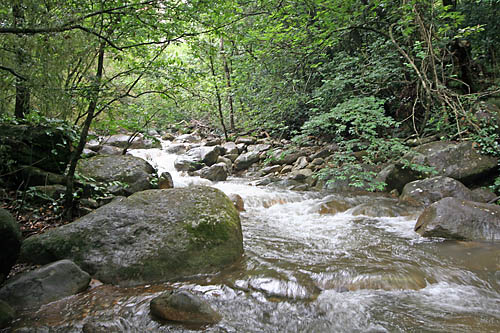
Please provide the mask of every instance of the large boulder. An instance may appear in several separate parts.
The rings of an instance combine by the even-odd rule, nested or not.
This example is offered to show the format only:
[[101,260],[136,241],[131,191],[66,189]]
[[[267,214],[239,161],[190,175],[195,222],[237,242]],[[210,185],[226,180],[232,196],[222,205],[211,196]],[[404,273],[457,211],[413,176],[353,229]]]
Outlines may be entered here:
[[500,206],[469,201],[455,198],[446,197],[428,207],[424,211],[419,217],[414,229],[419,234],[425,237],[441,237],[450,239],[467,240],[475,240],[496,241],[500,240]]
[[22,239],[20,228],[17,222],[11,214],[7,210],[0,208],[0,282],[6,278],[14,264],[16,263],[21,245]]
[[190,324],[200,324],[198,325],[215,324],[221,320],[221,316],[205,301],[197,296],[186,291],[181,290],[179,291],[169,291],[151,300],[150,307],[151,313],[156,317],[160,319],[185,323]]
[[134,136],[134,134],[115,134],[103,139],[103,143],[107,145],[121,148],[136,149],[161,148],[161,144],[157,141],[145,138],[142,134],[138,134]]
[[[0,144],[5,161],[11,161],[15,164],[11,166],[26,165],[42,168],[43,170],[55,173],[63,173],[70,158],[72,149],[72,139],[69,134],[69,131],[61,126],[40,126],[16,125],[5,125],[0,125]],[[0,172],[4,166],[6,165],[0,165]]]
[[243,252],[241,227],[238,213],[229,198],[219,190],[208,187],[199,186],[195,187],[161,190],[150,190],[136,193],[126,198],[120,198],[67,225],[50,230],[43,234],[30,237],[24,241],[21,250],[21,258],[26,261],[42,264],[64,258],[71,258],[84,269],[103,282],[121,285],[132,285],[171,280],[202,273],[212,273],[233,262],[240,257]]
[[390,164],[385,167],[378,173],[375,180],[386,184],[385,190],[389,192],[395,189],[399,192],[401,192],[406,184],[424,177],[422,174],[412,169],[408,166],[401,163],[397,163],[393,164]]
[[414,164],[427,165],[434,168],[438,175],[450,177],[460,181],[466,185],[481,177],[493,171],[497,170],[498,164],[498,158],[491,156],[480,154],[475,148],[472,142],[461,142],[461,143],[446,141],[436,141],[415,148],[410,162]]
[[13,278],[8,280],[0,289],[0,298],[16,309],[36,308],[42,305],[77,293],[87,289],[91,279],[88,273],[81,270],[76,264],[69,260],[61,260],[31,271],[19,274]]
[[179,171],[195,171],[201,169],[205,165],[210,166],[216,163],[219,156],[221,155],[222,149],[220,146],[204,146],[202,147],[196,147],[191,149],[185,154],[178,157],[174,162],[174,167]]
[[236,171],[247,169],[249,167],[254,163],[259,161],[260,159],[260,153],[257,151],[251,151],[253,152],[249,152],[239,155],[234,162],[233,166]]
[[427,206],[446,197],[451,197],[473,201],[476,197],[473,192],[464,185],[458,181],[449,177],[438,176],[436,177],[428,178],[423,180],[419,180],[411,182],[405,185],[401,195],[401,199]]
[[[129,195],[136,192],[152,188],[150,181],[155,175],[155,170],[149,163],[141,158],[129,155],[112,156],[102,155],[87,159],[83,159],[78,162],[77,171],[80,175],[91,178],[97,182],[102,183],[106,186],[109,191],[115,194]],[[116,182],[124,183],[127,186],[124,186]]]
[[228,171],[227,166],[225,163],[221,162],[213,165],[209,167],[205,167],[200,170],[197,172],[200,177],[203,178],[213,181],[224,181],[227,179],[228,175]]

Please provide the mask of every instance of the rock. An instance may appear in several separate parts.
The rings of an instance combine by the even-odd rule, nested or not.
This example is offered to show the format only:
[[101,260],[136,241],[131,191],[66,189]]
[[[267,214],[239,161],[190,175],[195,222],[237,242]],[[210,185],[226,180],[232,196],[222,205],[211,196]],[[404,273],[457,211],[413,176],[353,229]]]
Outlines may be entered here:
[[194,171],[198,170],[202,168],[204,164],[210,166],[216,163],[219,156],[222,150],[221,146],[205,147],[196,147],[191,149],[184,155],[179,156],[174,162],[175,168],[179,171]]
[[[97,182],[103,183],[111,193],[118,195],[128,195],[140,191],[152,188],[150,181],[155,175],[155,171],[149,163],[141,158],[129,155],[111,156],[102,155],[78,161],[77,171],[80,175],[94,179]],[[114,182],[120,182],[127,185],[115,184],[111,184]]]
[[59,184],[66,184],[66,180],[64,176],[60,174],[53,173],[31,166],[23,166],[20,171],[28,186],[50,185]]
[[253,184],[256,186],[266,186],[273,183],[277,182],[281,180],[280,178],[274,177],[270,176],[272,177],[268,177],[262,178],[258,180]]
[[444,198],[428,207],[424,211],[419,217],[414,228],[416,232],[425,237],[441,237],[450,239],[496,241],[500,240],[500,206],[469,201],[449,197]]
[[498,158],[480,154],[475,148],[472,142],[464,142],[458,143],[447,141],[436,141],[414,148],[414,155],[411,159],[411,163],[423,165],[428,165],[435,168],[438,175],[450,177],[460,181],[467,185],[472,183],[476,180],[487,175],[498,168]]
[[102,145],[98,153],[102,155],[122,155],[123,151],[123,148],[107,145]]
[[15,317],[15,311],[10,305],[5,302],[1,300],[0,301],[0,329],[6,328]]
[[103,143],[109,146],[117,147],[123,150],[124,148],[131,149],[139,149],[160,148],[161,146],[158,140],[145,138],[142,134],[120,134],[112,135],[108,137],[103,139]]
[[[26,165],[36,167],[52,173],[62,174],[66,168],[70,158],[72,149],[72,139],[65,129],[61,126],[40,126],[18,125],[10,125],[4,123],[0,125],[0,146],[2,146],[2,160],[7,161],[9,160],[15,162],[11,167],[15,169],[21,165]],[[5,165],[0,165],[0,174],[3,174],[2,169]]]
[[220,191],[212,187],[197,186],[186,188],[177,188],[165,190],[150,190],[136,193],[126,198],[119,198],[71,223],[28,238],[22,243],[21,256],[24,261],[42,264],[64,258],[70,258],[101,282],[122,285],[135,285],[177,279],[197,274],[216,272],[238,259],[243,252],[241,227],[239,215],[231,201]]
[[88,158],[94,156],[98,155],[96,154],[98,153],[90,149],[84,148],[82,153],[82,157],[84,158]]
[[319,212],[319,214],[323,215],[326,214],[333,215],[348,210],[352,205],[349,203],[343,200],[337,198],[327,197],[324,202],[322,202],[318,208]]
[[302,169],[306,168],[308,164],[307,157],[303,156],[302,156],[297,159],[297,161],[293,164],[295,170]]
[[20,309],[35,308],[47,303],[72,295],[87,289],[91,279],[89,274],[80,269],[76,264],[69,260],[61,260],[28,272],[21,273],[6,282],[0,289],[0,299],[4,300],[15,309]]
[[97,140],[94,139],[89,141],[85,144],[85,148],[91,150],[95,152],[98,152],[101,146],[101,143]]
[[0,207],[0,283],[6,278],[19,255],[22,239],[20,228],[17,222],[11,214],[6,210]]
[[258,144],[254,145],[250,145],[247,147],[247,151],[250,152],[254,151],[259,152],[263,152],[268,150],[271,149],[271,145],[269,144]]
[[236,146],[238,150],[238,151],[240,154],[244,152],[246,149],[246,147],[247,145],[243,143],[238,143],[240,144],[236,144]]
[[222,142],[220,138],[213,138],[215,139],[208,140],[205,145],[208,146],[217,146],[221,145],[221,141]]
[[405,167],[403,164],[397,163],[399,164],[390,164],[384,168],[378,173],[376,177],[376,181],[382,182],[386,184],[385,191],[389,192],[395,189],[399,192],[401,192],[406,184],[419,179],[423,177],[422,174],[410,169],[409,167]]
[[226,164],[222,162],[223,163],[218,163],[213,165],[209,167],[205,167],[198,171],[199,176],[202,178],[208,179],[212,181],[224,181],[228,178],[228,173]]
[[286,174],[292,171],[293,170],[293,166],[289,165],[286,165],[281,168],[280,174]]
[[255,137],[248,136],[244,136],[242,137],[238,137],[235,142],[237,144],[253,145],[257,140]]
[[244,202],[241,196],[237,194],[230,194],[228,197],[233,203],[236,209],[240,212],[245,211],[244,206]]
[[168,172],[162,172],[159,178],[158,183],[158,188],[161,189],[169,189],[174,187],[174,185],[172,177],[170,173]]
[[272,153],[271,158],[271,164],[276,165],[276,164],[281,165],[290,164],[288,165],[294,164],[299,157],[308,155],[309,151],[304,150],[294,151],[285,151],[277,150]]
[[247,169],[249,167],[254,163],[259,161],[260,159],[260,154],[261,153],[253,151],[255,152],[249,152],[239,155],[234,162],[233,166],[236,171]]
[[309,169],[301,169],[299,170],[294,170],[289,174],[289,178],[293,180],[299,181],[303,181],[307,178],[313,175],[313,171]]
[[224,163],[226,166],[228,174],[230,174],[232,173],[233,163],[230,159],[222,156],[219,156],[217,162],[218,163]]
[[54,201],[59,199],[65,194],[66,188],[65,186],[56,184],[56,185],[35,186],[33,188],[38,194],[37,198],[42,200],[45,201]]
[[475,197],[471,190],[470,190],[464,185],[458,181],[448,177],[440,176],[429,178],[415,181],[406,184],[402,191],[401,198],[403,200],[414,202],[422,205],[427,206],[446,197],[454,197],[456,198],[474,201]]
[[323,159],[331,155],[340,149],[339,148],[337,145],[330,145],[326,147],[321,149],[317,152],[313,154],[310,156],[311,160],[313,160],[317,158],[323,158]]
[[322,158],[314,158],[311,163],[311,164],[315,166],[319,166],[323,164],[326,161]]
[[266,176],[264,175],[270,174],[279,173],[282,167],[279,165],[272,165],[274,166],[269,166],[264,168],[260,170],[260,175],[262,176]]
[[175,140],[175,136],[171,133],[164,133],[162,136],[162,140],[168,141],[172,141]]
[[172,144],[168,146],[165,150],[167,153],[176,154],[183,154],[187,151],[187,147],[186,144],[180,143],[176,144]]
[[230,155],[234,154],[238,155],[240,152],[237,147],[235,143],[233,142],[228,142],[223,145],[224,153],[225,154]]
[[489,189],[487,188],[477,188],[473,190],[472,190],[474,198],[475,199],[471,201],[483,202],[484,203],[489,203],[497,198],[496,194]]
[[175,142],[184,143],[193,143],[201,141],[201,138],[198,136],[194,134],[185,134],[179,136],[174,140]]
[[364,203],[354,207],[349,211],[353,216],[362,215],[372,217],[393,217],[408,216],[412,215],[416,212],[415,208],[404,205],[398,204],[398,201],[395,199],[384,199],[369,203]]
[[215,324],[221,320],[220,314],[213,310],[208,303],[197,296],[185,291],[179,290],[181,291],[169,291],[151,300],[150,309],[152,315],[160,319],[179,322],[204,325],[207,324]]
[[227,154],[223,156],[226,158],[227,158],[233,162],[237,159],[239,155],[237,154]]

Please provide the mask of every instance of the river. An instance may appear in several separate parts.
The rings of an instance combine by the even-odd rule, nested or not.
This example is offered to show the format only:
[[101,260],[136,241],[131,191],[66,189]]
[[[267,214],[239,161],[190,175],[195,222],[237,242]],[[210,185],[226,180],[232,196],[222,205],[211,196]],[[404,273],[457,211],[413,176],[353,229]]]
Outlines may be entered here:
[[[202,276],[179,282],[128,288],[98,286],[86,292],[45,306],[36,312],[23,314],[15,324],[18,332],[198,332],[202,330],[208,332],[500,332],[500,243],[455,242],[425,239],[412,232],[418,211],[405,206],[397,207],[396,201],[383,196],[327,194],[312,192],[297,192],[268,187],[253,186],[251,179],[234,178],[218,183],[179,174],[172,166],[176,156],[159,149],[131,151],[135,155],[147,159],[160,171],[171,172],[176,187],[200,184],[215,186],[227,194],[238,193],[243,199],[246,209],[241,214],[245,253],[241,260],[216,276]],[[149,311],[149,301],[164,291],[173,288],[187,289],[202,295],[224,318],[219,324],[200,328],[152,320]],[[393,203],[397,212],[395,217],[368,216],[373,209],[358,209],[362,207],[382,208]],[[347,205],[351,209],[336,213],[337,205]]]

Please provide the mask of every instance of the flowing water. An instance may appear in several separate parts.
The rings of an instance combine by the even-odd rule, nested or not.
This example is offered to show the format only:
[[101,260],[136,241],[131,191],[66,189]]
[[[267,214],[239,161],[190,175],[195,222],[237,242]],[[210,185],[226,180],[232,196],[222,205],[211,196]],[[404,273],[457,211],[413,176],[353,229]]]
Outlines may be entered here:
[[[241,214],[245,253],[241,260],[216,276],[206,276],[180,282],[129,288],[98,286],[86,292],[43,307],[36,313],[25,313],[15,324],[18,332],[194,332],[201,330],[209,332],[500,332],[500,243],[446,242],[421,238],[413,230],[418,210],[396,204],[396,200],[380,196],[349,196],[291,191],[253,186],[250,179],[232,179],[218,183],[181,175],[172,168],[175,156],[158,149],[131,152],[148,160],[161,171],[170,171],[176,187],[203,184],[214,186],[228,194],[237,193],[244,199],[245,209]],[[201,295],[222,315],[223,319],[218,325],[196,328],[153,320],[149,312],[149,301],[164,291],[173,288],[187,289]],[[389,217],[374,216],[373,212],[381,212]]]

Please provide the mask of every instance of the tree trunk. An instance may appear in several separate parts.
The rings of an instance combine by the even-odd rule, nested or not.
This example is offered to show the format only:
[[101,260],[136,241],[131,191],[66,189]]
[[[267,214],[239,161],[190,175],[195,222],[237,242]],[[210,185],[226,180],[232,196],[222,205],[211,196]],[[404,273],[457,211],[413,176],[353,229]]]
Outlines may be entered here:
[[[15,106],[14,114],[17,119],[24,119],[26,115],[29,111],[30,105],[30,90],[27,84],[26,80],[16,76],[15,85],[16,89]],[[16,45],[15,49],[17,68],[19,72],[22,72],[23,67],[25,67],[27,60],[27,51],[23,49],[23,45]],[[17,3],[15,3],[12,8],[14,21],[14,27],[21,27],[24,20],[24,14],[21,6]],[[18,43],[21,44],[25,41],[23,35],[19,35]]]
[[222,109],[222,103],[221,96],[217,82],[217,80],[215,70],[214,61],[212,56],[210,53],[209,58],[210,67],[214,84],[215,96],[216,96],[218,111],[219,117],[226,141],[228,140],[228,136],[226,127],[224,121],[224,119]]
[[233,100],[231,82],[231,74],[226,55],[225,56],[224,45],[224,41],[222,37],[220,40],[220,52],[223,62],[224,71],[226,80],[226,83],[228,91],[228,101],[230,113],[229,112],[230,120],[230,125],[231,131],[235,132],[234,113]]
[[103,74],[105,43],[101,42],[98,53],[98,59],[96,75],[90,102],[87,111],[87,116],[83,125],[79,141],[77,148],[73,152],[69,164],[69,166],[66,177],[66,188],[64,209],[66,218],[71,219],[73,214],[73,210],[74,202],[73,197],[74,179],[77,163],[83,151],[91,124],[93,120],[98,101],[101,88],[101,83]]

